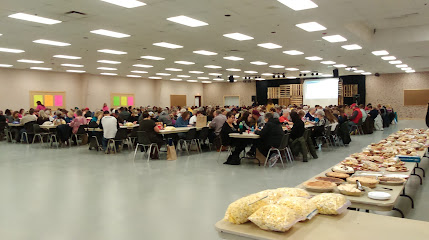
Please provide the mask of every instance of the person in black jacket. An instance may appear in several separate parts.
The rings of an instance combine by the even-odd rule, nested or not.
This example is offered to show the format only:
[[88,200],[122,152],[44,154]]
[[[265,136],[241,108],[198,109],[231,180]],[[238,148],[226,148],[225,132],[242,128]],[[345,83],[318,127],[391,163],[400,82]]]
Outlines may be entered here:
[[228,112],[226,115],[227,119],[223,125],[221,130],[220,135],[222,141],[222,145],[225,146],[235,147],[235,149],[224,164],[235,165],[239,165],[241,161],[239,156],[241,152],[242,151],[243,151],[246,145],[245,141],[240,141],[240,139],[234,139],[229,136],[229,134],[234,133],[239,133],[239,129],[237,125],[235,123],[235,117],[232,112]]
[[255,133],[260,136],[257,149],[265,156],[267,156],[269,149],[272,147],[278,148],[280,146],[284,133],[280,122],[278,118],[274,118],[274,117],[273,113],[266,113],[264,117],[265,117],[265,121],[266,123],[263,129],[261,130],[257,130]]
[[293,126],[290,132],[290,136],[291,140],[294,140],[300,138],[298,137],[302,137],[305,131],[305,127],[304,123],[296,112],[291,112],[291,114],[290,114],[293,124]]

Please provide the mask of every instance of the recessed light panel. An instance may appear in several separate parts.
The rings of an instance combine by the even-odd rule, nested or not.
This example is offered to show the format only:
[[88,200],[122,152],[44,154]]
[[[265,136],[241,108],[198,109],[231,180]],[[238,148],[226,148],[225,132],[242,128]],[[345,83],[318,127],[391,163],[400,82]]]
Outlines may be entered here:
[[227,60],[237,61],[244,60],[243,58],[233,56],[230,56],[226,57],[222,57]]
[[353,71],[357,70],[357,69],[353,67],[349,67],[344,69],[347,71]]
[[250,62],[251,64],[258,65],[267,65],[268,63],[260,61],[253,61],[255,62]]
[[373,55],[377,56],[390,55],[388,54],[390,53],[385,50],[380,50],[378,51],[373,51],[372,53]]
[[220,78],[215,78],[212,80],[219,81],[224,81],[224,79]]
[[209,79],[209,77],[198,77],[198,79]]
[[9,67],[13,67],[13,65],[5,64],[0,64],[0,67],[6,68]]
[[27,63],[31,63],[40,64],[45,62],[43,61],[35,60],[21,59],[16,61],[19,61],[17,62]]
[[134,70],[130,72],[134,73],[138,73],[142,74],[149,73],[146,71],[142,71]]
[[259,72],[255,71],[244,71],[245,73],[252,74],[256,74]]
[[305,54],[303,52],[295,50],[290,50],[282,52],[289,55],[300,55]]
[[360,74],[364,75],[371,75],[373,73],[369,72],[364,72]]
[[362,73],[366,71],[363,70],[357,70],[353,72],[357,73]]
[[285,68],[285,70],[290,71],[299,71],[299,69],[297,68]]
[[198,51],[194,51],[192,52],[197,54],[210,56],[217,55],[217,53],[209,51],[203,50],[196,50]]
[[149,79],[162,79],[162,77],[158,77],[153,76],[149,77]]
[[0,52],[16,53],[22,53],[26,51],[23,50],[16,49],[4,48],[0,48]]
[[231,68],[229,68],[225,70],[230,71],[236,72],[241,71],[241,69]]
[[141,78],[141,76],[139,75],[126,75],[127,77],[136,78]]
[[182,81],[182,79],[176,78],[173,78],[169,80],[173,81]]
[[172,74],[166,73],[156,73],[156,75],[163,76],[169,76]]
[[142,56],[140,57],[144,59],[155,60],[164,60],[166,59],[162,57],[150,56]]
[[135,67],[147,68],[151,68],[154,66],[150,65],[138,64],[132,65]]
[[407,71],[408,70],[412,70],[412,68],[411,67],[407,67],[405,68],[401,68],[401,70]]
[[296,11],[304,10],[309,9],[316,8],[319,6],[310,0],[278,0],[279,2]]
[[194,83],[199,81],[197,80],[187,80],[187,82],[193,82]]
[[209,73],[208,75],[215,76],[219,76],[223,74],[219,73]]
[[312,56],[310,57],[305,57],[305,59],[313,61],[323,60],[323,58],[316,56]]
[[297,24],[296,26],[308,32],[312,32],[326,30],[327,28],[316,22],[307,22],[309,23],[305,23]]
[[258,44],[258,46],[269,49],[275,49],[282,48],[282,46],[272,43],[261,43],[263,44]]
[[115,71],[118,69],[116,68],[103,67],[99,67],[96,69],[100,70]]
[[229,38],[240,41],[249,40],[251,40],[255,38],[239,33],[231,33],[229,34],[225,34],[222,36]]
[[268,67],[273,68],[284,68],[284,66],[280,65],[271,65]]
[[183,46],[178,45],[170,43],[164,42],[160,42],[158,43],[154,43],[153,45],[166,48],[174,49],[183,48]]
[[51,25],[60,23],[63,21],[53,20],[55,19],[46,18],[38,16],[22,13],[17,13],[15,14],[9,15],[8,17],[22,20],[34,22]]
[[362,47],[356,44],[353,44],[349,45],[344,45],[341,47],[347,50],[357,50],[362,49]]
[[322,61],[321,63],[327,65],[334,64],[337,62],[331,61]]
[[38,67],[32,67],[29,69],[38,70],[48,71],[52,70],[52,68]]
[[213,82],[210,81],[202,81],[202,83],[209,84]]
[[304,70],[299,72],[303,73],[311,73],[311,71],[307,70]]
[[401,65],[396,65],[397,68],[404,68],[409,66],[406,64],[399,64]]
[[189,78],[191,76],[187,75],[177,75],[177,77],[185,78]]
[[417,71],[413,70],[408,70],[404,72],[408,73],[415,73]]
[[199,71],[189,71],[189,73],[198,74],[202,74],[205,72]]
[[115,73],[99,73],[102,75],[114,76],[118,75]]
[[337,64],[332,66],[339,68],[344,68],[348,66],[344,64]]
[[111,37],[117,38],[121,38],[130,37],[130,35],[121,33],[108,30],[103,29],[99,29],[97,30],[89,31],[92,33],[101,35]]
[[327,36],[321,37],[325,40],[329,42],[335,43],[336,42],[344,42],[348,40],[340,35],[330,35],[332,36]]
[[384,59],[382,60],[396,60],[396,57],[392,56],[385,56],[380,58]]
[[69,59],[74,60],[81,59],[81,57],[74,56],[62,55],[55,55],[52,57],[56,58]]
[[167,20],[174,22],[191,27],[197,27],[204,26],[208,25],[208,23],[201,21],[185,16],[181,15],[181,16],[167,18]]
[[104,60],[99,60],[96,62],[100,63],[113,64],[119,64],[122,63],[118,61]]
[[264,73],[260,75],[267,76],[272,76],[274,74],[272,73]]
[[81,70],[66,70],[67,72],[78,73],[84,73],[87,71]]
[[127,8],[133,8],[143,6],[147,4],[136,0],[100,0],[102,1],[113,4],[119,6]]
[[195,63],[194,62],[184,61],[175,61],[176,64],[189,65],[194,65]]
[[394,60],[396,61],[389,61],[390,64],[396,64],[394,65],[398,64],[402,64],[402,61],[398,60]]
[[121,55],[127,54],[127,52],[120,51],[107,49],[102,49],[100,50],[97,51],[99,52],[110,54]]
[[61,66],[70,67],[84,67],[84,65],[72,64],[61,64]]
[[222,67],[214,65],[207,65],[203,67],[214,69],[218,69],[222,68]]
[[296,79],[298,77],[292,76],[289,76],[285,78],[289,79]]
[[184,71],[182,69],[174,68],[167,68],[164,70],[171,71]]
[[55,41],[42,39],[38,39],[40,40],[36,40],[32,42],[42,44],[48,45],[57,46],[69,46],[72,44],[61,42]]

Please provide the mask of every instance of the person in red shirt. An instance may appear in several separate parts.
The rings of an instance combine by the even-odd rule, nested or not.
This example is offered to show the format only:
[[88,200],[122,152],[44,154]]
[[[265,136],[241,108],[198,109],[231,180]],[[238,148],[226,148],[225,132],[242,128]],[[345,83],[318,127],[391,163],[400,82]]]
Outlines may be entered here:
[[356,126],[362,118],[362,113],[359,108],[356,104],[353,104],[352,106],[353,112],[351,116],[349,118],[349,128],[351,129],[352,126]]

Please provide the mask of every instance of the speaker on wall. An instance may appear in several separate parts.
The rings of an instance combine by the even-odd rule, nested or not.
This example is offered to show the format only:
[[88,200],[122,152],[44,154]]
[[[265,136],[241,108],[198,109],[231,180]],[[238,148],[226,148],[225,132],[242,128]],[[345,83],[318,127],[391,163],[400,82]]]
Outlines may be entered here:
[[252,96],[251,99],[252,97],[252,102],[256,102],[256,96]]
[[339,77],[339,73],[338,69],[334,69],[333,72],[333,76],[335,77]]
[[233,83],[234,82],[234,78],[233,75],[230,75],[229,78],[229,82]]

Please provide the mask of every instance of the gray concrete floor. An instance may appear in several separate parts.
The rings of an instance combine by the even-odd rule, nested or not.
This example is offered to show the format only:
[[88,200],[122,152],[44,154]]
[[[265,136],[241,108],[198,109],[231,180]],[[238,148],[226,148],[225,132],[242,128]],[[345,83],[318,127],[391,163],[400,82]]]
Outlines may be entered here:
[[[221,239],[214,229],[214,224],[223,217],[228,204],[245,195],[269,188],[286,187],[293,187],[342,160],[351,153],[358,152],[369,143],[378,141],[395,131],[405,127],[422,128],[426,127],[423,121],[403,121],[381,132],[363,136],[353,136],[349,147],[338,147],[333,150],[319,150],[319,158],[305,163],[298,161],[284,169],[279,167],[265,168],[246,162],[239,166],[226,166],[222,164],[226,156],[225,152],[217,162],[218,153],[214,152],[200,154],[192,153],[189,157],[183,153],[177,161],[160,160],[147,162],[140,157],[133,163],[131,151],[127,151],[114,155],[108,155],[89,150],[85,147],[77,147],[58,149],[48,149],[39,144],[33,145],[0,142],[0,239],[9,240],[49,239],[62,240],[88,239],[92,240],[183,239]],[[407,193],[415,198],[416,208],[412,210],[408,199],[401,198],[397,206],[405,212],[407,218],[429,221],[429,190],[427,179],[421,187],[414,176],[407,185]],[[427,169],[428,160],[424,159],[422,167]],[[398,216],[395,212],[379,213]]]

